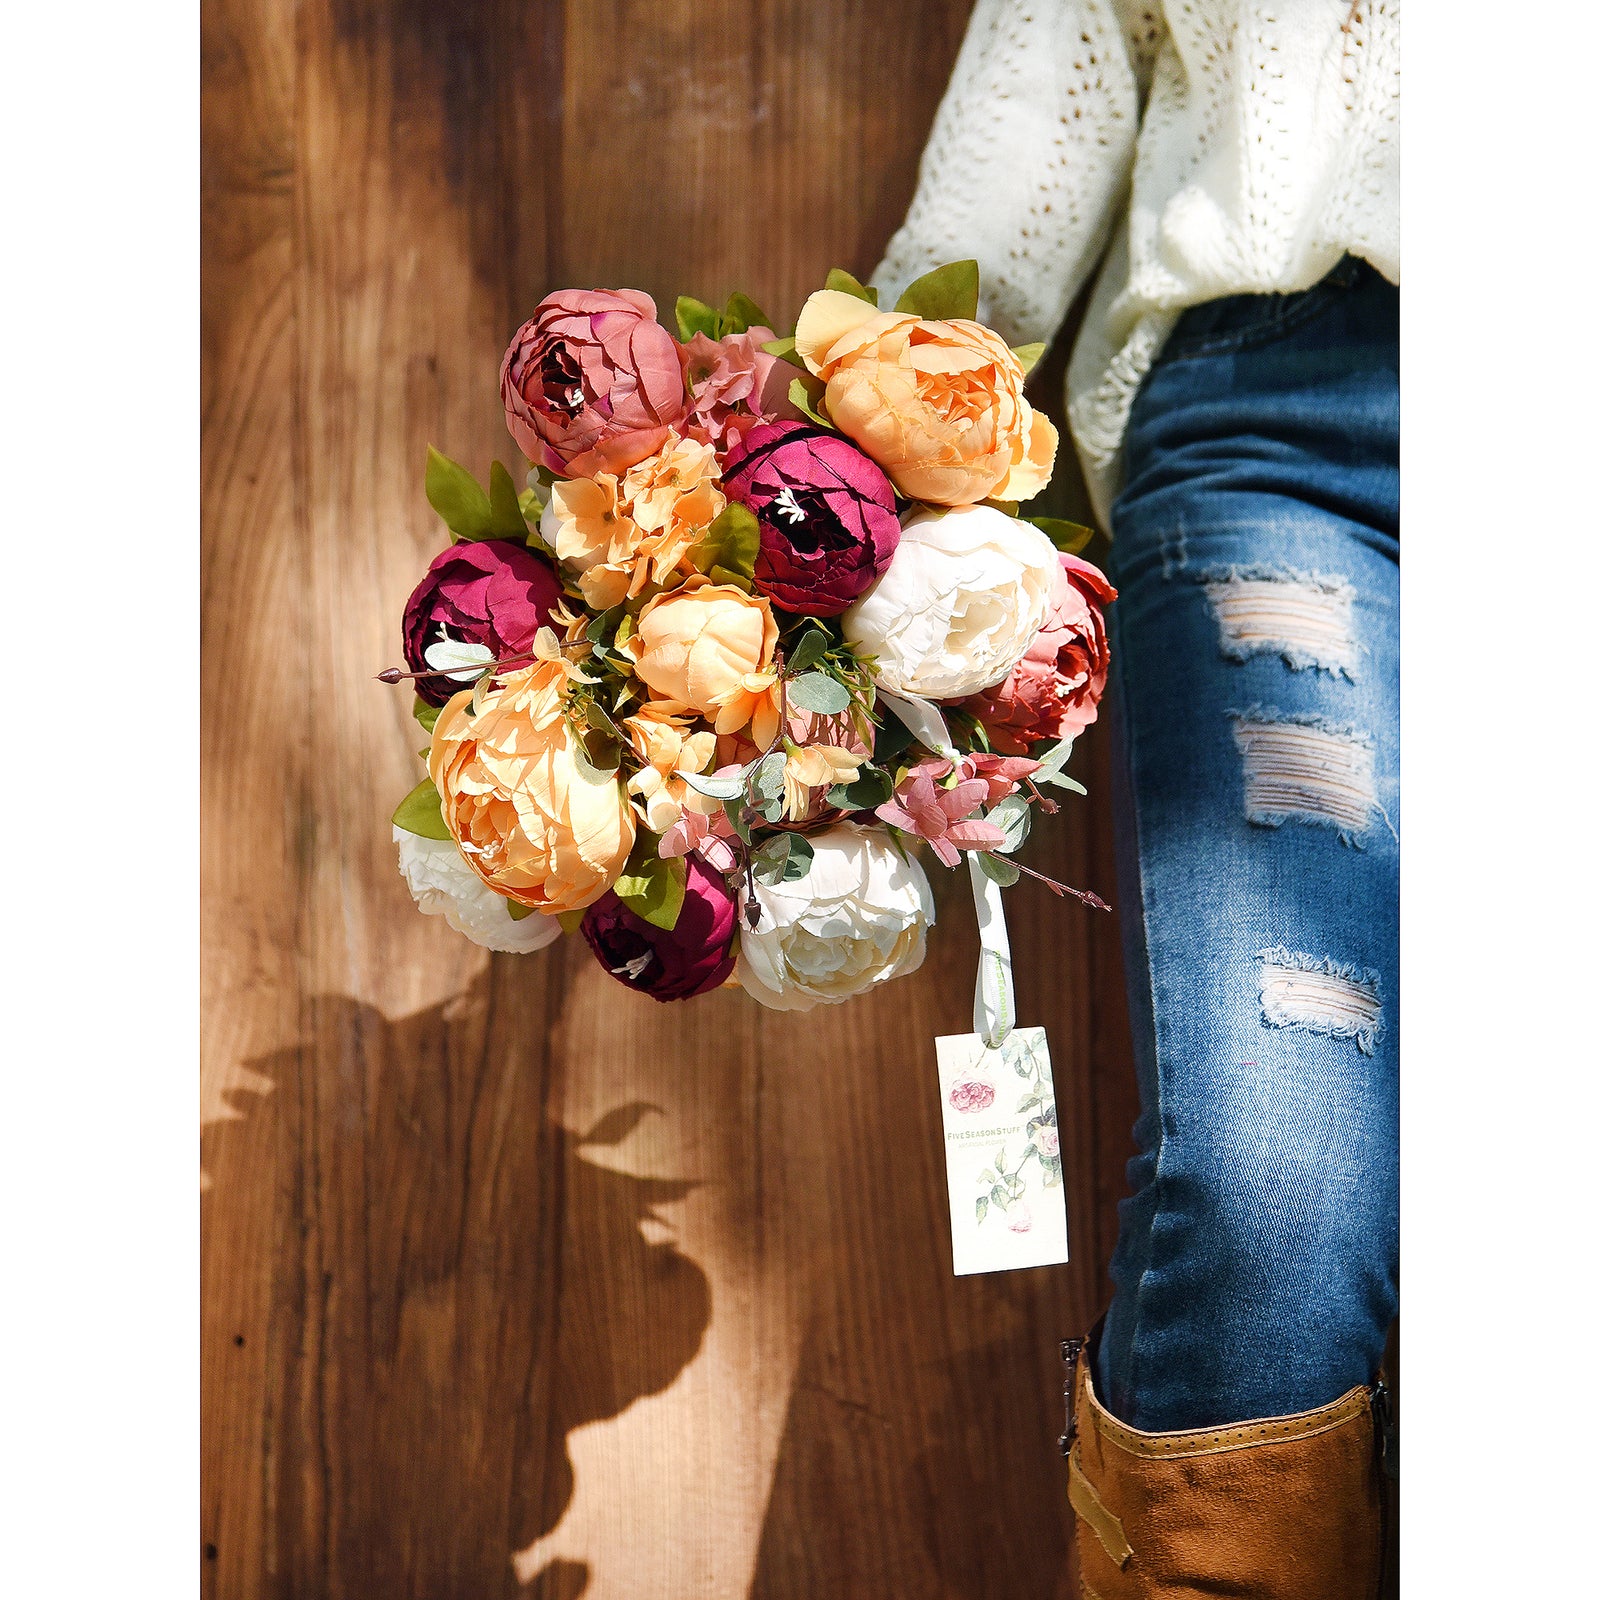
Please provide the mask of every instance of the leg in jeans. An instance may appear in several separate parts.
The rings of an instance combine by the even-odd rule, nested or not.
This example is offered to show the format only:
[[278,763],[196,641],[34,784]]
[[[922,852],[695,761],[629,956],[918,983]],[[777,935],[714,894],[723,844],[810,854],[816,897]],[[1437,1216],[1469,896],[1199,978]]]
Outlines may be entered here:
[[1119,872],[1142,1109],[1112,1274],[1116,1290],[1098,1350],[1094,1382],[1110,1412],[1140,1430],[1184,1430],[1306,1411],[1374,1378],[1398,1299],[1398,290],[1350,259],[1305,295],[1235,297],[1190,311],[1140,392],[1126,442],[1127,484],[1113,511],[1114,718],[1120,734]]

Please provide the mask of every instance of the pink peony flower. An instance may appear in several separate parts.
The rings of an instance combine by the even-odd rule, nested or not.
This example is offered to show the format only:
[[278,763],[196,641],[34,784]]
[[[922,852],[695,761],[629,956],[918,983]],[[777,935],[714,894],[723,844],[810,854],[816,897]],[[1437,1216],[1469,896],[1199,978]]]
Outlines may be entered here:
[[714,342],[705,333],[696,333],[688,344],[677,347],[685,386],[689,393],[688,408],[682,430],[688,436],[713,446],[720,457],[752,429],[766,421],[801,417],[788,398],[789,384],[801,371],[759,348],[776,337],[770,328],[757,326]]
[[1021,755],[1036,741],[1074,737],[1097,718],[1097,707],[1105,687],[1109,656],[1102,606],[1116,599],[1116,591],[1096,566],[1063,552],[1043,624],[1031,647],[1002,683],[965,700],[962,705],[982,721],[996,749]]
[[986,1109],[995,1100],[995,1090],[992,1084],[980,1079],[967,1078],[960,1080],[953,1085],[949,1095],[950,1105],[959,1112],[969,1114]]
[[501,368],[501,390],[509,432],[529,459],[565,476],[590,477],[601,470],[618,474],[656,452],[685,413],[685,395],[676,342],[656,320],[652,297],[634,290],[562,290],[548,295],[511,341]]
[[1024,1233],[1031,1230],[1033,1220],[1030,1209],[1024,1201],[1015,1201],[1006,1212],[1008,1229],[1016,1233]]
[[1039,1128],[1035,1131],[1033,1142],[1042,1155],[1055,1156],[1059,1154],[1059,1135],[1056,1127],[1047,1125]]

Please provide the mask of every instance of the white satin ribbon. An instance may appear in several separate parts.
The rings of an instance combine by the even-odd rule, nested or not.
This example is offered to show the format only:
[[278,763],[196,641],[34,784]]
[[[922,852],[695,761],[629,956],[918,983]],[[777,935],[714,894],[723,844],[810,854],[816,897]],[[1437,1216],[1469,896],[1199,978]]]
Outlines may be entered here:
[[[967,853],[980,941],[980,949],[973,1010],[973,1029],[989,1049],[998,1048],[1015,1026],[1015,999],[1010,948],[1000,885],[984,873],[974,852]],[[876,693],[922,744],[953,761],[960,761],[938,706],[919,696],[895,694],[879,687]]]

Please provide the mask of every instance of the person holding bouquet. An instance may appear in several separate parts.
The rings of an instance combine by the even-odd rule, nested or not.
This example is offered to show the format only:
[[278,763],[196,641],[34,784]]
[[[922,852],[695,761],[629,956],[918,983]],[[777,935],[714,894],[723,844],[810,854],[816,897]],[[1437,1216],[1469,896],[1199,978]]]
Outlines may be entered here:
[[1096,510],[1112,538],[1111,679],[1117,742],[1119,875],[1141,1112],[1113,1267],[1114,1297],[1076,1367],[1068,1465],[1084,1592],[1101,1600],[1220,1593],[1260,1600],[1343,1600],[1377,1593],[1383,1557],[1387,1407],[1379,1369],[1398,1299],[1398,5],[1382,0],[1128,5],[1095,0],[978,0],[906,216],[873,280],[885,296],[951,257],[976,255],[984,289],[978,317],[1013,345],[1050,339],[1100,264],[1067,379],[1067,416]]

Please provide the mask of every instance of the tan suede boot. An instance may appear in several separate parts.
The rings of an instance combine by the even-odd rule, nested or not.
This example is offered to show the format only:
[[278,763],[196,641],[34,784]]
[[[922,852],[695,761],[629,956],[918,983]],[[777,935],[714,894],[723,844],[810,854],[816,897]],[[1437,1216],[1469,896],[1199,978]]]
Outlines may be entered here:
[[1062,1345],[1069,1367],[1067,1453],[1070,1501],[1076,1515],[1078,1555],[1084,1600],[1374,1600],[1381,1592],[1386,1508],[1379,1440],[1384,1393],[1361,1386],[1313,1412],[1197,1431],[1150,1433],[1131,1428],[1107,1412],[1095,1396],[1089,1354],[1080,1340]]

